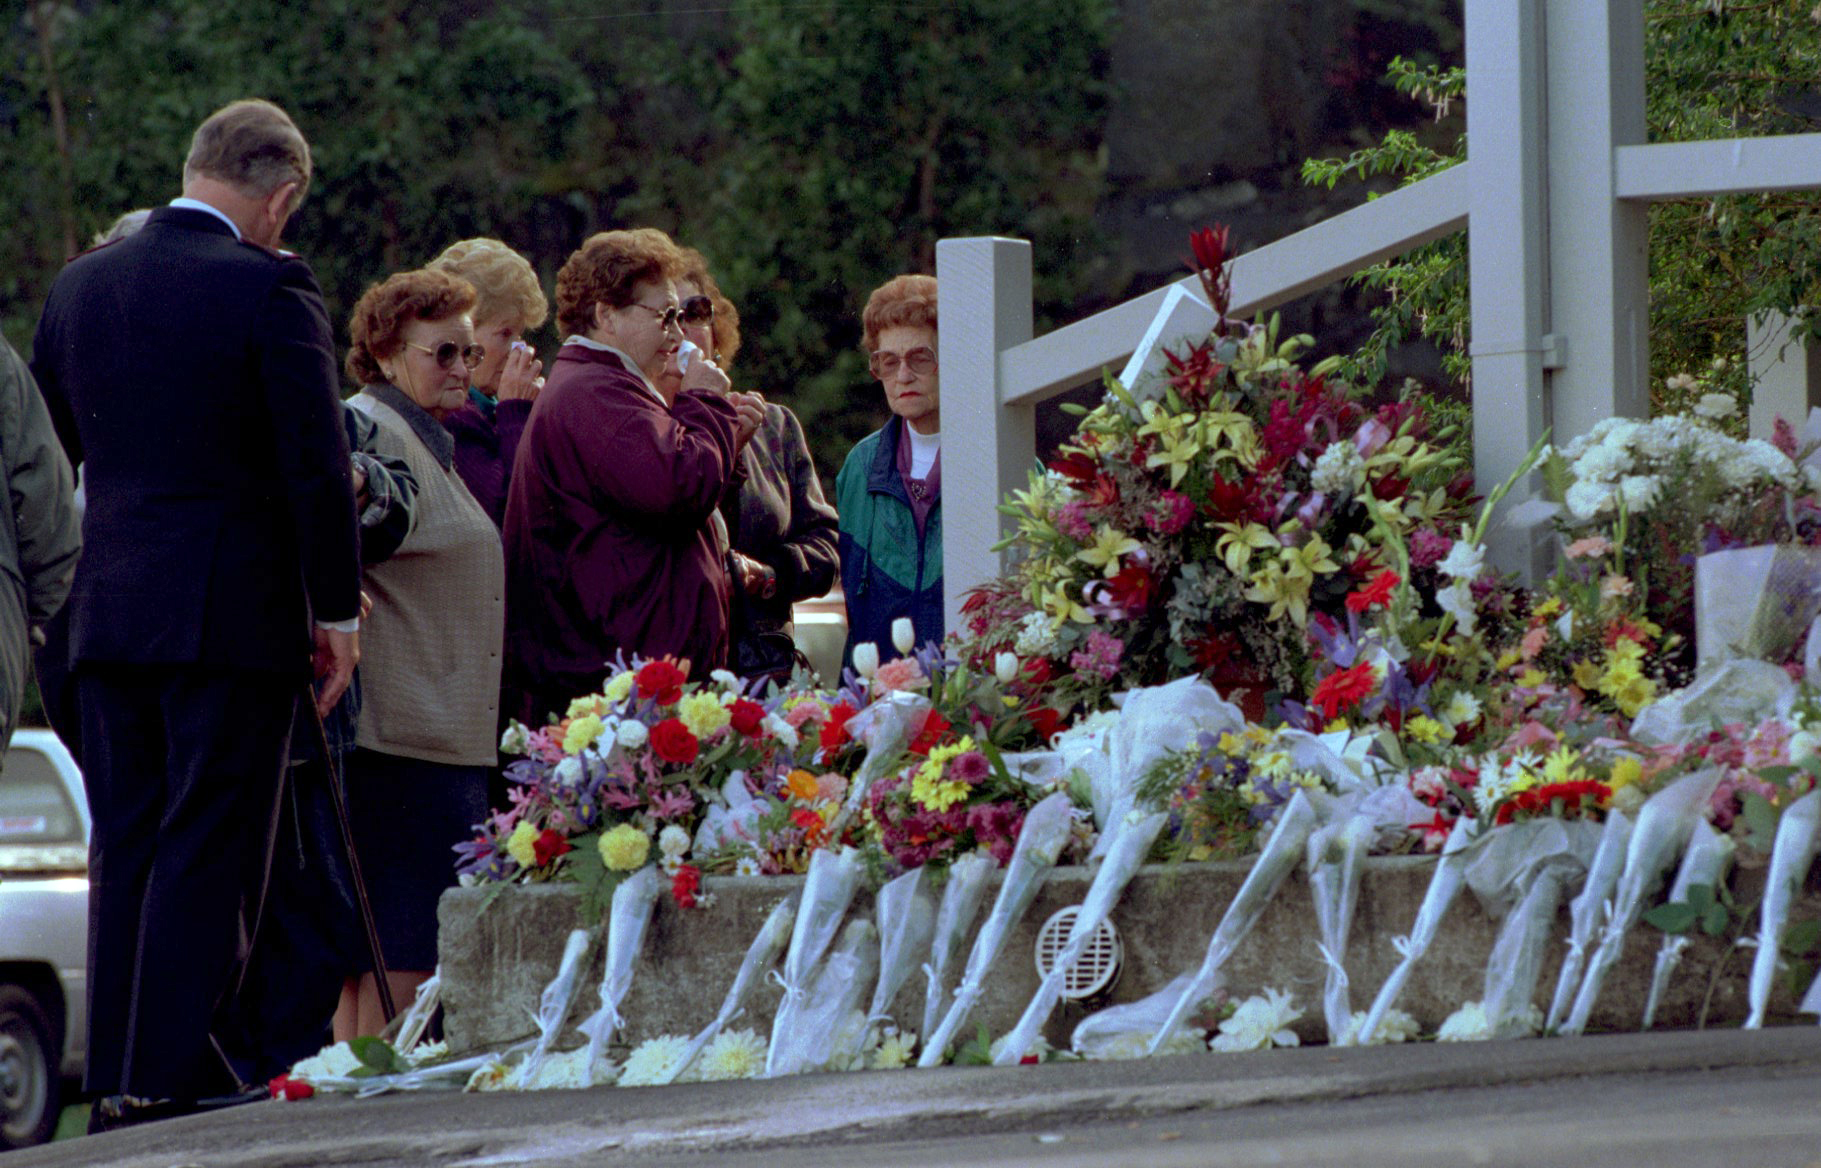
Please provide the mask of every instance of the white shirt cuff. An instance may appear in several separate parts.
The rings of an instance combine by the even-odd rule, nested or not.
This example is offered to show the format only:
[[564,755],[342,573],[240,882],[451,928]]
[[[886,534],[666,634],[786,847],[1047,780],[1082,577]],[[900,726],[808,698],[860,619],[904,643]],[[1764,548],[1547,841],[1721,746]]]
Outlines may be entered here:
[[315,624],[318,629],[347,634],[358,632],[360,625],[359,617],[341,621],[316,621]]

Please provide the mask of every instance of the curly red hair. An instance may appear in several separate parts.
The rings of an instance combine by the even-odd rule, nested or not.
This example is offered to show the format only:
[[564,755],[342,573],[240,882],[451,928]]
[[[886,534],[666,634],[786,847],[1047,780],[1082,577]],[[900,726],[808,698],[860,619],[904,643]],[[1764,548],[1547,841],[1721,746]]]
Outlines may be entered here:
[[863,345],[869,354],[877,350],[879,332],[896,327],[922,327],[937,331],[937,280],[927,275],[906,274],[895,277],[874,291],[869,297],[863,312]]
[[571,255],[557,275],[556,292],[558,329],[566,336],[585,334],[592,325],[596,303],[617,309],[634,303],[633,289],[643,282],[679,279],[685,267],[681,251],[666,233],[653,228],[608,231],[594,235]]
[[474,310],[478,294],[470,282],[438,269],[423,269],[394,274],[383,282],[370,286],[357,302],[349,321],[351,345],[344,365],[349,375],[362,385],[382,383],[386,378],[379,361],[392,357],[404,347],[403,333],[412,321],[439,321]]
[[716,360],[724,368],[730,364],[741,344],[738,311],[730,300],[726,297],[709,271],[706,258],[695,248],[681,246],[680,251],[684,261],[684,269],[677,278],[679,282],[693,282],[711,301],[714,308],[712,331]]

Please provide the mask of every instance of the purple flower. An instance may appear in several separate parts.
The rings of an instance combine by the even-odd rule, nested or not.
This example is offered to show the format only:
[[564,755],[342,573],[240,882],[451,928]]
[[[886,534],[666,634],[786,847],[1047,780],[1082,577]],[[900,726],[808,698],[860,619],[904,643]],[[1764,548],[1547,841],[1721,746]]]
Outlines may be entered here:
[[956,757],[950,762],[948,773],[950,778],[968,783],[971,786],[977,786],[991,774],[990,763],[980,751],[968,751]]

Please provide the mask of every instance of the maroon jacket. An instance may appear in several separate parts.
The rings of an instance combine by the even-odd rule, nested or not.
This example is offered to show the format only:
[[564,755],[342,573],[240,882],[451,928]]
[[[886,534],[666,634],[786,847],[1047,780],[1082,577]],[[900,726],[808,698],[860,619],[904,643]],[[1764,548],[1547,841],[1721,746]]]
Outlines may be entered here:
[[561,349],[520,441],[511,481],[503,534],[507,565],[506,679],[509,710],[540,724],[545,713],[563,714],[570,699],[598,690],[608,665],[620,654],[687,658],[697,679],[728,661],[729,580],[710,525],[716,508],[739,485],[735,409],[712,392],[684,391],[668,410],[614,354],[568,344]]

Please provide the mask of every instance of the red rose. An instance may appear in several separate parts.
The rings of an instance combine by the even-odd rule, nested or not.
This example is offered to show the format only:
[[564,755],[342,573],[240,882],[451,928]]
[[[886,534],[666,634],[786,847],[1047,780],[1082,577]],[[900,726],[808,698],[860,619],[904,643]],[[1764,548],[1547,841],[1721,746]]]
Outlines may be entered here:
[[698,907],[696,894],[700,887],[701,874],[699,869],[692,865],[686,864],[679,866],[673,878],[672,895],[679,907],[686,909]]
[[669,705],[678,702],[682,696],[681,687],[687,679],[687,674],[672,661],[667,658],[648,662],[634,675],[639,696],[648,699],[656,699],[660,705]]
[[288,1074],[280,1074],[269,1081],[268,1088],[271,1098],[287,1101],[297,1101],[312,1097],[315,1092],[313,1086],[306,1081],[291,1078]]
[[541,868],[556,858],[573,850],[572,844],[558,830],[547,828],[533,842],[535,866]]
[[756,736],[762,728],[765,716],[765,709],[760,704],[744,699],[738,699],[733,704],[730,710],[732,728],[739,733],[748,737]]
[[819,741],[821,749],[826,752],[834,751],[849,741],[851,737],[847,729],[847,723],[859,712],[849,703],[843,700],[831,709],[828,717],[821,727]]
[[1034,707],[1027,710],[1025,714],[1033,729],[1043,743],[1047,744],[1062,727],[1063,719],[1059,712],[1049,707]]
[[678,718],[667,718],[651,728],[649,739],[653,751],[661,760],[678,765],[687,765],[694,762],[698,755],[699,742]]

